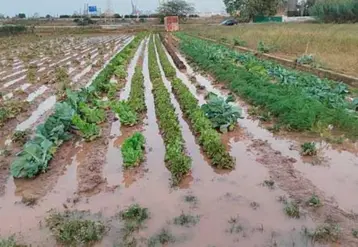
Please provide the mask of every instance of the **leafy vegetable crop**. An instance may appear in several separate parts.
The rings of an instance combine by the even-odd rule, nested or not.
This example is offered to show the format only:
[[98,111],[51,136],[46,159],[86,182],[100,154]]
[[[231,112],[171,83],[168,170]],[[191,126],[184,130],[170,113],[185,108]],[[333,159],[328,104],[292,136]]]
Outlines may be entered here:
[[136,124],[138,120],[137,114],[136,113],[129,105],[126,101],[117,101],[119,102],[115,102],[111,103],[111,107],[114,112],[117,113],[120,119],[121,124],[125,125],[126,126],[132,126]]
[[144,88],[144,78],[142,72],[142,68],[141,66],[137,66],[133,77],[132,80],[131,89],[128,101],[128,104],[135,112],[140,113],[144,112],[146,109],[145,101]]
[[171,73],[168,74],[168,66],[171,66],[171,69],[174,69],[169,62],[167,57],[164,51],[161,46],[157,46],[160,60],[162,62],[167,59],[167,62],[162,63],[165,74],[171,79],[173,90],[178,101],[184,113],[190,121],[195,132],[199,135],[198,139],[199,143],[203,148],[205,152],[212,161],[213,165],[219,168],[223,168],[230,169],[235,166],[235,162],[233,158],[229,155],[221,141],[220,135],[213,128],[212,124],[203,111],[199,106],[197,100],[191,93],[187,87],[183,84],[181,80],[175,77],[169,77]]
[[[178,36],[181,40],[180,44],[182,51],[203,69],[209,71],[215,76],[217,80],[227,83],[228,88],[255,106],[260,106],[271,113],[282,125],[289,129],[298,131],[313,130],[318,125],[327,127],[331,125],[335,128],[345,131],[353,139],[358,138],[358,118],[356,113],[351,111],[349,104],[345,99],[347,91],[347,87],[343,84],[334,83],[328,80],[322,80],[315,76],[287,69],[272,62],[259,60],[250,54],[240,53],[233,51],[226,47],[207,42],[202,40],[179,33]],[[254,65],[263,67],[261,71],[265,72],[266,76],[263,76],[255,70],[250,72],[250,67]],[[237,59],[244,67],[237,66],[234,59]]]
[[226,132],[231,130],[235,127],[237,123],[237,119],[241,117],[241,109],[235,106],[229,104],[228,102],[214,94],[209,94],[208,102],[202,106],[202,110],[203,110],[205,114],[212,123],[214,128],[220,129],[221,132]]
[[166,148],[165,160],[169,169],[172,174],[172,181],[174,185],[177,185],[185,175],[189,173],[191,165],[191,159],[184,153],[184,143],[178,119],[174,107],[171,103],[170,96],[162,80],[161,74],[156,56],[154,43],[151,38],[149,45],[149,66],[150,76],[153,86],[153,91],[157,117]]
[[123,163],[124,168],[129,168],[133,167],[138,166],[143,159],[144,157],[144,151],[145,137],[140,132],[136,132],[130,137],[125,140],[121,148],[123,159],[124,165]]

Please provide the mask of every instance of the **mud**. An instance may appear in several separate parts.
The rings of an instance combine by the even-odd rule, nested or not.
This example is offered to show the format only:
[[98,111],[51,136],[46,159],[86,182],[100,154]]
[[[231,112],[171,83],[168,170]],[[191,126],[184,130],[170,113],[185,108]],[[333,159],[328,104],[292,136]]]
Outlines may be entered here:
[[[87,143],[77,140],[60,148],[58,161],[51,163],[51,170],[25,185],[17,182],[18,190],[11,178],[7,183],[5,195],[0,197],[0,235],[5,238],[14,234],[19,243],[37,246],[57,246],[49,231],[44,225],[44,220],[50,209],[62,210],[88,210],[92,213],[99,213],[109,229],[104,239],[95,246],[112,246],[121,242],[120,221],[114,215],[135,202],[148,209],[151,215],[145,227],[138,232],[139,246],[148,246],[145,241],[164,228],[170,229],[176,238],[176,242],[167,246],[210,246],[241,247],[254,246],[261,247],[276,246],[356,246],[356,242],[348,233],[353,227],[357,227],[354,215],[347,213],[335,204],[324,191],[319,188],[303,173],[297,170],[296,166],[300,161],[300,156],[293,150],[278,152],[276,146],[281,141],[263,141],[256,138],[255,133],[269,135],[270,133],[254,124],[251,129],[244,126],[236,130],[241,134],[225,136],[230,153],[236,158],[236,169],[226,174],[211,168],[202,153],[172,94],[171,98],[178,114],[187,151],[193,160],[192,172],[179,188],[170,188],[170,174],[164,164],[165,147],[158,128],[148,67],[148,45],[146,40],[143,62],[143,71],[145,82],[145,98],[147,113],[143,121],[143,133],[146,139],[146,158],[140,168],[124,173],[121,168],[121,156],[119,147],[125,137],[136,128],[121,128],[119,122],[112,116],[107,124],[102,127],[103,137],[92,143]],[[340,243],[315,244],[303,231],[304,227],[313,228],[330,216],[341,225],[343,232]],[[299,219],[290,218],[283,212],[284,204],[277,199],[291,196],[291,200],[300,200],[302,213]],[[198,224],[190,228],[173,225],[173,218],[179,216],[182,212],[200,217]],[[314,210],[303,204],[310,192],[315,192],[325,204],[321,207]],[[274,179],[276,185],[271,189],[263,186],[264,180]],[[22,201],[22,195],[33,196],[37,198],[33,204],[26,206],[31,200]],[[170,90],[170,82],[165,81],[166,86]],[[188,195],[193,199],[187,200]]]

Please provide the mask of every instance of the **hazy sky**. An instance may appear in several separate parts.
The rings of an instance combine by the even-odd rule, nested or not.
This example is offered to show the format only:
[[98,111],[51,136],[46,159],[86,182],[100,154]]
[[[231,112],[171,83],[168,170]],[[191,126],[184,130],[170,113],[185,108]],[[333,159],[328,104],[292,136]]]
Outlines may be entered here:
[[[55,15],[60,14],[72,14],[76,11],[83,9],[84,4],[87,3],[90,5],[96,5],[103,10],[105,10],[107,5],[107,0],[0,0],[0,13],[6,15],[12,16],[22,12],[31,17],[36,12],[43,16],[47,14]],[[193,3],[197,11],[204,12],[218,12],[224,10],[223,0],[187,0]],[[111,0],[114,12],[122,14],[131,12],[131,0]],[[141,11],[154,11],[158,6],[158,0],[134,0]]]

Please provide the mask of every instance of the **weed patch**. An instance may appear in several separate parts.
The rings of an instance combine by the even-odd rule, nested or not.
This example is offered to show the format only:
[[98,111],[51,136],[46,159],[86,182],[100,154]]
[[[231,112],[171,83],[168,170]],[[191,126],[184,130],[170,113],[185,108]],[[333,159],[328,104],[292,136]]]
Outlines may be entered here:
[[285,203],[284,201],[284,211],[286,214],[288,216],[292,218],[300,218],[300,212],[298,204],[295,202],[290,202],[286,201]]
[[322,206],[322,204],[318,196],[314,195],[312,195],[310,199],[306,202],[307,205],[311,207],[318,207]]
[[183,214],[185,213],[183,211],[180,216],[176,217],[175,217],[173,221],[175,225],[178,225],[188,227],[194,226],[199,222],[200,218],[200,216],[195,216],[187,214]]
[[15,131],[12,136],[11,140],[16,143],[23,144],[27,142],[30,136],[30,131],[28,130],[24,130],[26,131]]
[[159,233],[154,236],[151,237],[148,241],[148,247],[157,247],[162,245],[166,245],[170,243],[174,243],[176,240],[175,236],[172,234],[170,230],[163,228]]
[[314,142],[307,142],[301,145],[301,154],[304,156],[313,156],[317,154],[317,150],[316,146]]
[[331,241],[334,242],[338,240],[340,236],[341,232],[341,229],[339,225],[334,223],[324,223],[324,224],[317,226],[314,230],[310,230],[306,228],[304,230],[305,235],[306,235],[312,239],[312,241],[323,242],[327,242]]
[[228,222],[230,226],[228,230],[226,231],[229,232],[231,234],[237,234],[243,231],[244,229],[244,227],[240,224],[239,219],[239,217],[231,217]]
[[52,212],[46,220],[47,225],[58,242],[66,245],[73,246],[77,246],[85,244],[89,244],[102,239],[105,233],[106,228],[102,222],[85,219],[87,215],[82,212],[75,211],[71,212],[60,213]]

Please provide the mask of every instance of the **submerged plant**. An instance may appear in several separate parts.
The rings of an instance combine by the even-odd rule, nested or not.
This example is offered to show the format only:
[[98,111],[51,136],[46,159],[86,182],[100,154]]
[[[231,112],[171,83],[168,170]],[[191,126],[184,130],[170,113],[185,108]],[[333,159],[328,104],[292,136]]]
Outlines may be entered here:
[[166,245],[170,243],[174,243],[176,240],[175,236],[167,229],[163,228],[159,233],[154,236],[151,237],[148,242],[148,247],[154,247]]
[[180,216],[174,218],[174,224],[182,226],[190,227],[195,225],[199,222],[200,218],[200,216],[195,216],[187,214],[183,214],[185,213],[183,211]]
[[285,206],[284,205],[284,210],[287,215],[292,218],[300,218],[300,213],[298,204],[295,202],[286,202],[288,201],[284,202]]
[[312,195],[310,199],[306,202],[307,205],[311,207],[320,207],[322,205],[320,200],[318,196],[316,195]]
[[316,146],[314,142],[307,142],[301,145],[301,154],[305,156],[313,156],[317,154],[317,150]]

